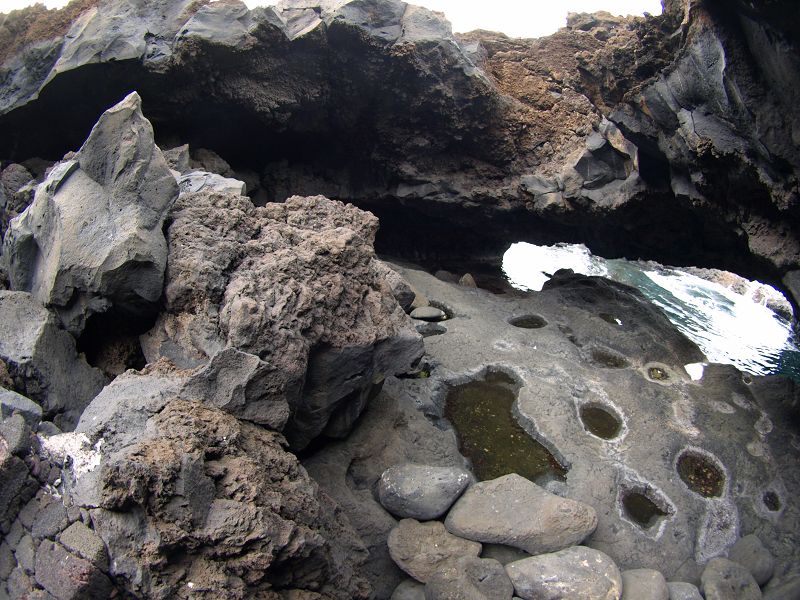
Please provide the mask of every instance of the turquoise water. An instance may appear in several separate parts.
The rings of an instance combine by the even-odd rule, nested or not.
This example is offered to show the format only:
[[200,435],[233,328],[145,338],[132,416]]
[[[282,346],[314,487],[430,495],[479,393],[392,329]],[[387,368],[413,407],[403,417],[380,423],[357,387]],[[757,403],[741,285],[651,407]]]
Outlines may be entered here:
[[745,295],[738,294],[717,283],[707,281],[680,269],[621,259],[606,260],[592,255],[585,246],[563,244],[550,247],[519,243],[511,246],[504,256],[503,270],[511,285],[518,289],[538,291],[551,273],[560,268],[570,268],[579,273],[602,276],[638,288],[649,300],[662,309],[675,326],[699,346],[710,362],[729,364],[754,375],[784,374],[800,382],[800,346],[789,321]]

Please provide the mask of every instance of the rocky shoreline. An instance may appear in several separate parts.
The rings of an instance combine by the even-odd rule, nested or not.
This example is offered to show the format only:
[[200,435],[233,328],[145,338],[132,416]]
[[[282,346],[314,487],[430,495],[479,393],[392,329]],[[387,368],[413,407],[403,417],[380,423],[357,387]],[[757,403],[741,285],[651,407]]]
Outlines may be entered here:
[[[796,383],[778,376],[755,377],[712,363],[635,289],[608,280],[559,270],[539,293],[496,294],[478,287],[469,273],[431,275],[402,257],[481,257],[512,239],[574,239],[656,260],[689,255],[706,266],[739,266],[791,289],[797,272],[796,171],[787,134],[798,112],[775,113],[786,99],[771,80],[752,87],[753,65],[717,72],[727,56],[796,42],[760,3],[736,8],[743,38],[712,2],[667,3],[664,16],[634,19],[572,14],[568,28],[543,40],[512,40],[485,31],[455,37],[441,15],[391,0],[310,3],[291,1],[249,12],[240,2],[102,1],[77,3],[65,13],[19,13],[0,17],[1,257],[0,323],[0,597],[35,599],[175,598],[309,600],[534,598],[791,599],[800,595],[800,489]],[[655,236],[646,230],[679,205],[681,215]],[[763,128],[735,128],[746,108]],[[736,184],[752,198],[720,196],[717,192]],[[700,227],[706,248],[682,246]],[[97,92],[73,103],[86,82],[97,82]],[[493,402],[467,403],[472,385]],[[793,58],[769,55],[773,67],[789,66]],[[379,259],[376,246],[402,258]]]

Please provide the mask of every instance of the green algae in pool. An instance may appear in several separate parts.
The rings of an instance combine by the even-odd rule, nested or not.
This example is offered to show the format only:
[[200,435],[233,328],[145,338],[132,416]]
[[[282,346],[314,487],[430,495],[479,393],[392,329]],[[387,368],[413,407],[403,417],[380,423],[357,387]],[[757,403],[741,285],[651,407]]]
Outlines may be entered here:
[[484,379],[453,387],[447,395],[445,415],[455,428],[461,453],[472,462],[474,473],[479,480],[486,481],[511,473],[516,473],[534,482],[543,483],[553,479],[564,480],[566,471],[546,448],[535,440],[517,423],[512,414],[512,406],[516,398],[516,384],[510,377],[500,372],[490,372]]
[[725,482],[725,475],[711,460],[703,456],[687,451],[679,457],[676,466],[680,477],[693,492],[705,497],[717,497],[723,494]]

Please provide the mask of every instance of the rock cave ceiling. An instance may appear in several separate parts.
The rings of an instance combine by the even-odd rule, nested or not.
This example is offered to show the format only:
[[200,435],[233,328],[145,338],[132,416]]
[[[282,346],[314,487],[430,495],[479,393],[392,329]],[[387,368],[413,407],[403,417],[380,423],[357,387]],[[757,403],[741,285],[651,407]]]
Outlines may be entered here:
[[597,254],[719,267],[776,284],[800,262],[797,137],[800,72],[796,35],[785,16],[798,14],[793,2],[724,3],[667,1],[663,16],[643,18],[572,16],[567,28],[547,38],[522,40],[482,31],[455,36],[442,16],[398,2],[364,1],[341,5],[287,2],[250,11],[238,2],[207,3],[153,1],[142,4],[104,1],[82,13],[65,37],[41,40],[3,56],[0,79],[0,157],[18,161],[35,156],[56,159],[79,146],[99,114],[129,92],[138,90],[161,147],[210,148],[226,159],[261,201],[319,192],[372,211],[381,219],[378,252],[425,261],[497,258],[511,241],[584,242]]

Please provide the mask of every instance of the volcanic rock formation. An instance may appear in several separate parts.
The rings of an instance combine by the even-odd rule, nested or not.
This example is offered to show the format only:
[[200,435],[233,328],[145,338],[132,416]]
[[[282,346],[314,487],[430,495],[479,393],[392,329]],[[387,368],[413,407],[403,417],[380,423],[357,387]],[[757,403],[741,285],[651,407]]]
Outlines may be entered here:
[[258,184],[249,192],[265,201],[321,193],[371,209],[384,221],[378,248],[413,258],[496,256],[510,240],[586,242],[599,255],[653,258],[665,263],[713,265],[775,282],[798,265],[800,246],[798,231],[797,92],[800,73],[796,34],[779,15],[797,15],[793,2],[668,1],[662,16],[626,19],[574,14],[563,31],[540,40],[516,40],[482,31],[456,37],[443,16],[396,0],[302,3],[290,1],[249,11],[239,2],[101,0],[72,9],[73,23],[49,14],[51,28],[35,27],[21,15],[7,17],[0,31],[0,124],[4,131],[0,156],[16,161],[40,155],[54,160],[79,143],[98,113],[135,88],[142,96],[162,143],[212,149]]
[[[800,152],[798,7],[789,0],[664,0],[664,15],[635,18],[577,14],[554,36],[526,41],[484,31],[455,35],[442,15],[395,0],[288,0],[249,11],[239,0],[77,0],[59,12],[36,7],[0,16],[0,234],[0,433],[0,594],[16,598],[262,598],[286,600],[388,598],[407,571],[428,585],[400,584],[394,597],[530,597],[553,584],[618,598],[645,576],[687,594],[723,592],[734,583],[751,594],[791,595],[798,590],[797,387],[782,378],[745,376],[732,367],[706,365],[702,379],[689,378],[686,363],[705,363],[704,355],[633,289],[607,281],[560,271],[538,295],[491,295],[467,275],[431,274],[377,260],[375,250],[424,261],[496,259],[511,241],[582,241],[599,254],[730,269],[779,284],[800,299]],[[446,417],[450,390],[478,381],[501,388],[515,430],[504,443],[538,442],[552,470],[536,487],[518,474],[471,486],[478,464]],[[441,518],[446,524],[402,521],[394,517]],[[519,528],[514,520],[527,513],[544,517]],[[494,502],[503,500],[503,523],[493,523]],[[581,569],[591,556],[602,569]],[[417,499],[426,488],[441,497]]]

